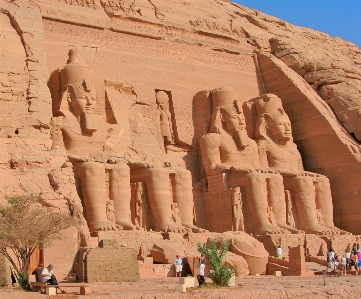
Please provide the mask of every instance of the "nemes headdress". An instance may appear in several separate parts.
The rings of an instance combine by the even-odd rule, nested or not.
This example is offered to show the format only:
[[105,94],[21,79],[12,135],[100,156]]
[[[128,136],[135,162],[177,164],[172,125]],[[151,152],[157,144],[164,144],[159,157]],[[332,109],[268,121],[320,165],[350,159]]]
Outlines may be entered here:
[[261,96],[254,99],[253,100],[255,104],[257,117],[256,122],[255,137],[266,136],[266,126],[267,126],[266,122],[265,115],[269,115],[273,118],[280,116],[285,116],[286,114],[283,108],[281,99],[273,94],[266,94]]
[[76,97],[80,97],[84,95],[85,92],[89,92],[94,90],[91,80],[91,71],[89,67],[83,59],[80,53],[77,49],[71,49],[68,54],[69,58],[65,67],[64,66],[65,76],[64,81],[64,85],[66,85],[66,89],[70,86],[73,90]]
[[221,108],[227,111],[234,110],[238,113],[241,111],[237,104],[237,96],[233,88],[229,87],[221,87],[211,91],[212,98],[213,108],[211,125],[210,132],[218,132],[221,127],[222,129],[222,121]]

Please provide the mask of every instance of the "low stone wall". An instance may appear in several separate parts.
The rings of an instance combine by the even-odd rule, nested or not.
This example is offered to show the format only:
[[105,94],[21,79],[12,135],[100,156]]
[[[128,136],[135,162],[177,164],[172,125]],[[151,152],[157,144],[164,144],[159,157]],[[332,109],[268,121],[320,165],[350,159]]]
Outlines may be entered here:
[[138,267],[137,254],[135,250],[127,248],[92,248],[86,250],[84,254],[83,266],[84,268],[84,280],[87,282],[112,282],[139,281],[139,271]]

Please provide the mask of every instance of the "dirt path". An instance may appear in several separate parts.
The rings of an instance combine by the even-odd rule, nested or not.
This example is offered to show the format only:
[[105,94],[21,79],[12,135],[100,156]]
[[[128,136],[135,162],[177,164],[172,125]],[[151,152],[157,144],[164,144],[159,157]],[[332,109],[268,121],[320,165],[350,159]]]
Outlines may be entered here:
[[[213,299],[225,298],[229,299],[244,298],[248,299],[261,298],[269,298],[274,299],[283,298],[356,298],[361,296],[361,276],[332,277],[326,277],[326,286],[323,285],[323,276],[297,277],[252,276],[241,279],[237,277],[236,286],[217,289],[205,289],[201,288],[187,289],[187,293],[180,293],[175,291],[175,286],[178,280],[176,278],[154,279],[145,279],[136,283],[91,283],[92,292],[93,291],[91,295],[83,296],[77,294],[78,289],[68,289],[67,294],[59,294],[55,296],[51,296],[52,299],[78,299],[82,298],[93,299],[116,299],[120,298],[143,299],[178,299],[176,298]],[[50,296],[33,292],[27,292],[17,291],[10,289],[0,289],[0,299],[30,299],[47,298]]]

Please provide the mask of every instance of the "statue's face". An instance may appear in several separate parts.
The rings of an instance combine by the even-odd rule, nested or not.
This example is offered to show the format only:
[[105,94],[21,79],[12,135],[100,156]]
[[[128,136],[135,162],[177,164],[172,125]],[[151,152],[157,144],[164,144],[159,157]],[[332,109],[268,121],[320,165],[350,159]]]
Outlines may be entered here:
[[289,118],[285,115],[281,116],[279,116],[272,118],[269,119],[269,124],[268,122],[270,132],[273,138],[277,140],[282,140],[287,141],[291,139],[292,137],[291,124]]
[[93,114],[96,106],[96,95],[94,91],[88,92],[84,91],[81,96],[76,97],[72,97],[71,101],[71,105],[74,112],[77,116],[85,114]]
[[228,132],[235,133],[233,132],[242,131],[245,129],[245,122],[244,115],[242,114],[238,114],[233,109],[231,113],[226,112],[222,113],[222,115],[223,121]]

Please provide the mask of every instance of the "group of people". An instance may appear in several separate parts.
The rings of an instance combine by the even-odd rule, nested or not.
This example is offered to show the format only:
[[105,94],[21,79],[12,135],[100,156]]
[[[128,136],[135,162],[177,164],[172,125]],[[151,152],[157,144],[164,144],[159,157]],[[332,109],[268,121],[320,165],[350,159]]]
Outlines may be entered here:
[[[205,283],[205,277],[204,279],[205,271],[205,257],[202,253],[200,258],[199,256],[198,258],[199,262],[198,265],[199,271],[199,275],[197,275],[197,278],[199,285],[200,286]],[[183,264],[182,258],[177,254],[174,263],[176,272],[175,273],[176,277],[181,277],[182,274]]]
[[337,252],[335,252],[331,247],[327,254],[327,259],[328,265],[326,271],[330,268],[332,272],[333,271],[337,271],[338,268],[341,263],[341,265],[342,275],[346,275],[346,271],[348,270],[352,270],[353,266],[356,272],[356,276],[361,268],[361,251],[359,248],[358,244],[354,243],[351,249],[351,244],[349,244],[347,248],[345,253],[340,257]]
[[43,264],[39,263],[37,268],[32,272],[32,275],[35,275],[36,281],[37,282],[49,282],[50,284],[51,277],[54,275],[53,266],[52,264],[49,264],[47,267],[43,268]]

